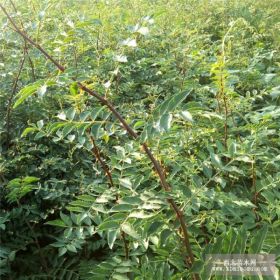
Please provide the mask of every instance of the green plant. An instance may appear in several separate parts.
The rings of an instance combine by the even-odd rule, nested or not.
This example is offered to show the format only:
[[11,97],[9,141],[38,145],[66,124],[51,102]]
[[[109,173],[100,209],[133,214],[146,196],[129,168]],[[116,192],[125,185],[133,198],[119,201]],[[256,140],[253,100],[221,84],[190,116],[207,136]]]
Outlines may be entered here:
[[204,259],[208,253],[274,253],[279,267],[279,141],[279,56],[277,52],[278,0],[264,2],[247,0],[241,3],[237,1],[168,1],[75,1],[30,1],[25,5],[6,1],[0,6],[7,16],[2,15],[0,65],[1,133],[0,188],[1,201],[0,220],[1,241],[0,274],[3,279],[188,279],[211,279]]

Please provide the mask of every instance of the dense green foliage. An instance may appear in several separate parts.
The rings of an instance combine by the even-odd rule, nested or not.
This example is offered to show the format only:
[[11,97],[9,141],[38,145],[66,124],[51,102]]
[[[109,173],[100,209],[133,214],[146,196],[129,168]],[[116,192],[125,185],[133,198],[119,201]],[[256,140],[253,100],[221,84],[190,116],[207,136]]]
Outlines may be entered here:
[[[0,236],[0,279],[73,279],[90,280],[107,279],[166,280],[192,279],[192,272],[197,272],[202,280],[210,278],[205,267],[205,255],[211,253],[275,253],[280,263],[280,138],[280,83],[279,28],[280,0],[227,0],[172,0],[168,1],[128,0],[91,1],[87,0],[19,0],[14,3],[2,0],[3,4],[18,25],[67,69],[63,74],[34,47],[24,41],[11,27],[4,13],[0,13],[0,120]],[[117,119],[93,97],[77,87],[72,77],[110,100],[139,136],[137,140],[131,139]],[[192,269],[186,267],[186,253],[178,220],[167,202],[172,197],[184,214],[195,259]],[[140,146],[144,140],[162,165],[171,189],[168,193],[161,188],[158,176]]]

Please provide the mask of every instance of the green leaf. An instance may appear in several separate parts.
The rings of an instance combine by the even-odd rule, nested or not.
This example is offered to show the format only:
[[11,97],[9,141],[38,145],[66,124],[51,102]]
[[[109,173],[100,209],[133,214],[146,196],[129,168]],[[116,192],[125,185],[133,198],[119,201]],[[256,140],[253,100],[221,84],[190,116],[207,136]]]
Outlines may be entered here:
[[67,227],[65,223],[61,220],[60,219],[56,219],[56,220],[49,221],[44,224],[55,226],[62,227]]
[[157,221],[153,222],[149,227],[148,230],[147,234],[148,232],[148,235],[152,235],[158,231],[160,227],[162,227],[164,224],[162,222]]
[[273,88],[272,87],[270,94],[270,95],[272,98],[273,99],[277,99],[280,95],[280,86],[278,86]]
[[127,214],[122,212],[117,213],[113,214],[104,220],[104,222],[111,221],[112,221],[112,220],[116,222],[116,221],[120,221],[121,222],[127,218]]
[[141,120],[139,121],[137,121],[134,125],[134,129],[136,129],[144,126],[145,124],[145,122]]
[[211,153],[210,152],[210,157],[212,162],[216,167],[221,168],[222,168],[222,164],[221,160],[217,154]]
[[136,207],[132,206],[134,205],[126,204],[117,204],[119,205],[115,205],[110,211],[111,212],[129,212]]
[[71,124],[67,124],[62,130],[62,134],[64,138],[65,137],[70,133],[72,132],[75,127],[75,125],[70,123]]
[[70,108],[69,108],[66,113],[67,120],[68,118],[71,122],[74,118],[76,113],[76,111],[74,107]]
[[146,125],[142,132],[140,137],[141,141],[145,141],[148,139],[152,139],[154,135],[155,133],[156,135],[156,130],[153,126],[153,123],[158,122],[159,122],[159,130],[168,131],[171,125],[172,117],[171,112],[176,109],[176,107],[193,91],[191,90],[187,92],[181,92],[172,96],[169,98],[165,100],[155,109],[152,115],[151,119]]
[[43,126],[44,124],[44,121],[42,120],[38,121],[37,122],[37,126],[40,130]]
[[246,229],[243,225],[243,227],[241,227],[238,233],[238,234],[235,246],[234,251],[233,253],[238,254],[243,254],[245,253],[247,240],[248,238],[246,233]]
[[75,253],[77,253],[77,250],[75,246],[71,244],[68,244],[66,247],[68,251]]
[[70,205],[73,206],[77,207],[90,208],[92,206],[92,202],[80,200],[78,200],[70,202]]
[[120,200],[120,204],[124,203],[125,204],[137,205],[141,205],[143,202],[140,198],[135,196],[136,197],[130,196],[131,197],[127,196],[125,197],[124,197]]
[[121,273],[127,273],[132,271],[132,268],[129,266],[123,266],[121,267],[117,267],[115,270],[116,272]]
[[257,231],[254,237],[252,238],[251,243],[249,249],[249,253],[256,254],[261,253],[262,247],[266,236],[268,231],[268,225],[263,225],[263,227]]
[[45,136],[45,133],[41,131],[40,131],[35,135],[34,140],[38,140]]
[[23,178],[22,181],[24,184],[29,184],[37,182],[41,179],[40,178],[31,176],[27,176]]
[[16,96],[16,100],[17,99],[13,107],[14,108],[16,108],[22,103],[29,97],[35,93],[36,93],[36,91],[41,84],[41,83],[37,81],[36,83],[29,85],[25,87],[21,90],[19,92]]
[[129,189],[132,189],[132,184],[129,178],[122,178],[120,179],[119,180],[119,181],[121,185],[122,186]]
[[117,236],[119,232],[119,230],[109,230],[107,231],[107,235],[108,245],[110,249],[112,249],[115,242]]
[[70,87],[70,93],[73,95],[77,95],[78,93],[78,88],[79,90],[77,82],[75,82],[71,84]]
[[155,119],[165,114],[174,110],[186,97],[190,94],[192,90],[188,91],[190,92],[181,92],[174,95],[167,99],[153,111],[153,116]]
[[77,199],[90,202],[95,202],[95,197],[91,195],[88,195],[84,194],[86,195],[81,195],[77,197]]
[[187,111],[183,111],[179,114],[183,117],[183,119],[189,122],[193,122],[193,119],[191,114],[189,114],[191,113]]
[[153,213],[147,214],[142,210],[138,210],[136,211],[132,211],[129,215],[129,217],[133,218],[142,219],[146,219],[151,217],[157,214]]
[[160,118],[159,127],[160,125],[160,130],[163,131],[167,132],[171,127],[172,117],[173,117],[172,114],[168,113],[169,114],[165,114]]
[[235,157],[234,156],[237,152],[237,145],[235,141],[233,140],[231,140],[228,147],[229,147],[228,150],[231,157]]
[[10,253],[8,257],[9,261],[11,261],[11,262],[15,260],[16,252],[17,251],[14,251],[10,252]]
[[124,274],[119,274],[115,273],[112,277],[112,279],[119,280],[129,280],[129,278]]
[[92,125],[91,130],[91,135],[96,139],[100,139],[98,138],[102,137],[103,133],[102,128],[100,123],[96,123]]
[[168,104],[167,108],[167,112],[170,112],[174,110],[181,102],[185,100],[186,97],[190,94],[192,90],[191,90],[187,92],[182,92],[175,95],[173,97]]
[[70,217],[66,215],[61,212],[60,211],[60,216],[64,223],[69,226],[72,226],[72,222]]
[[16,96],[16,101],[13,107],[14,108],[16,108],[21,104],[29,97],[36,93],[39,88],[40,88],[40,90],[39,94],[44,92],[45,93],[44,91],[46,91],[46,86],[48,85],[52,85],[53,83],[52,81],[40,80],[39,80],[34,83],[27,86],[20,90]]
[[57,122],[50,124],[47,128],[48,133],[50,133],[50,134],[55,132],[60,128],[66,125],[68,123],[62,122]]
[[236,243],[237,237],[237,235],[233,228],[231,228],[226,234],[223,239],[223,244],[221,250],[221,252],[231,254]]
[[103,230],[107,230],[118,229],[119,227],[119,223],[118,223],[114,221],[106,221],[102,223],[98,226],[98,230],[103,231]]
[[59,247],[59,252],[58,256],[60,256],[64,255],[67,251],[66,247],[61,247],[60,249]]
[[29,127],[27,128],[22,132],[21,137],[25,137],[26,136],[30,133],[34,132],[38,130],[36,127]]
[[92,203],[91,208],[98,212],[105,213],[109,212],[106,210],[108,209],[105,209],[103,205],[93,204]]
[[98,108],[94,108],[91,113],[91,118],[93,121],[103,112],[105,107],[96,107]]
[[121,227],[122,231],[123,231],[127,234],[135,239],[140,239],[140,236],[136,231],[131,224],[127,223],[125,223],[121,225]]
[[213,172],[212,168],[209,168],[211,167],[207,165],[203,165],[203,172],[206,176],[207,178],[211,178],[213,174]]

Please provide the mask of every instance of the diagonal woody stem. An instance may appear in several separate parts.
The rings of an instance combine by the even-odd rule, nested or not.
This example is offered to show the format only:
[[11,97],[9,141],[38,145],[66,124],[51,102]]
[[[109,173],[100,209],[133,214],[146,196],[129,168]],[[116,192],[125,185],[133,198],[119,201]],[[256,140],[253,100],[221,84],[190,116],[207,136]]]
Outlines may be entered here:
[[[120,122],[129,135],[134,139],[137,140],[138,136],[136,132],[132,129],[121,115],[116,109],[113,104],[97,92],[86,87],[82,83],[78,82],[78,87],[97,99],[101,104],[106,106]],[[183,237],[183,241],[189,256],[189,263],[191,267],[194,262],[194,257],[190,242],[186,223],[182,212],[171,197],[168,201],[171,207],[175,213],[180,223],[182,231]],[[35,47],[62,72],[64,72],[66,68],[58,63],[54,58],[50,55],[38,44],[31,39],[25,32],[20,29],[2,5],[0,3],[0,7],[7,17],[10,22],[13,26],[18,34],[22,36],[28,42]],[[170,191],[171,188],[167,180],[162,167],[149,148],[146,143],[142,143],[143,149],[148,157],[152,163],[159,177],[162,188],[166,191]],[[194,273],[194,279],[200,279],[198,275]]]
[[92,153],[96,156],[97,160],[100,164],[104,172],[108,179],[108,181],[110,185],[110,187],[114,188],[113,178],[112,180],[112,175],[107,165],[102,158],[98,147],[95,142],[95,141],[94,137],[89,134],[91,133],[87,133],[89,139],[93,146]]

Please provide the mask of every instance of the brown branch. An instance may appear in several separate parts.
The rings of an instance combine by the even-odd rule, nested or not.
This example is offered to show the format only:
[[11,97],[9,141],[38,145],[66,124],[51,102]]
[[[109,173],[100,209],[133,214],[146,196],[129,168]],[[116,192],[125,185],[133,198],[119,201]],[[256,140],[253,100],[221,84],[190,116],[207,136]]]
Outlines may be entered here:
[[[33,61],[32,61],[30,56],[29,53],[27,45],[27,43],[26,39],[24,39],[25,43],[25,46],[26,54],[28,57],[29,62],[31,69],[32,77],[34,82],[36,79],[34,65]],[[16,14],[17,13],[18,13],[17,9],[13,1],[11,0],[10,1],[10,2]],[[21,24],[22,29],[24,29],[23,21],[19,20],[20,22],[20,26]]]
[[[184,216],[182,212],[176,204],[173,199],[168,199],[167,201],[169,202],[172,208],[176,214],[178,220],[179,220],[181,228],[183,235],[183,240],[184,246],[185,246],[188,253],[188,257],[187,262],[191,268],[195,260],[194,257],[189,239],[189,236],[186,223],[185,224]],[[198,275],[195,274],[194,277],[195,279],[199,279]]]
[[28,49],[27,48],[27,53],[29,62],[31,69],[31,70],[33,81],[33,83],[36,79],[35,71],[34,64],[29,55]]
[[[138,135],[136,133],[128,124],[120,114],[115,108],[111,102],[95,91],[88,88],[81,83],[77,82],[78,86],[83,90],[92,96],[94,96],[101,104],[106,106],[120,122],[129,135],[134,139],[138,139]],[[194,261],[194,256],[191,247],[188,233],[187,228],[182,211],[179,208],[176,204],[173,199],[168,199],[169,204],[176,214],[181,226],[183,234],[183,241],[190,259],[190,264],[193,265]],[[44,54],[46,58],[50,60],[61,72],[65,72],[65,68],[61,65],[43,49],[40,45],[35,42],[23,31],[19,29],[19,28],[2,5],[0,3],[0,7],[7,17],[15,29],[17,33],[27,40],[29,43],[35,47]],[[147,156],[151,161],[159,177],[162,188],[166,191],[170,191],[171,188],[166,179],[163,169],[159,163],[155,158],[145,142],[142,146]],[[194,273],[194,279],[199,279],[198,275]]]
[[[91,142],[93,146],[92,152],[96,157],[108,179],[109,183],[112,188],[114,188],[114,185],[111,172],[108,167],[104,160],[102,158],[98,147],[97,146],[93,136],[88,133],[87,134],[87,135]],[[121,235],[124,245],[125,259],[128,260],[129,256],[129,243],[126,239],[126,235],[124,231],[121,231]],[[118,203],[119,198],[118,194],[116,194],[116,200]]]
[[121,234],[124,244],[125,258],[127,261],[129,257],[129,253],[128,242],[126,239],[126,236],[124,232],[122,231],[121,230]]
[[15,29],[18,34],[19,34],[27,41],[32,45],[36,47],[39,51],[43,53],[47,59],[48,59],[62,72],[66,71],[64,70],[66,69],[62,66],[54,59],[38,44],[30,38],[29,37],[25,32],[20,29],[8,13],[4,7],[0,3],[0,7],[5,14],[12,25]]
[[93,146],[92,153],[96,156],[97,160],[100,164],[102,168],[108,179],[109,183],[111,187],[114,187],[113,178],[112,180],[112,175],[108,167],[102,158],[99,150],[97,146],[93,137],[88,132],[88,137],[90,140]]
[[[114,185],[111,172],[108,167],[104,160],[102,158],[98,147],[96,144],[94,137],[88,133],[87,134],[87,135],[93,146],[92,152],[96,157],[108,179],[109,183],[112,188],[114,188]],[[129,252],[128,241],[126,240],[126,236],[125,232],[121,231],[121,236],[123,240],[124,245],[124,249],[126,261],[129,257]],[[119,198],[118,194],[116,194],[116,200],[118,203]]]

